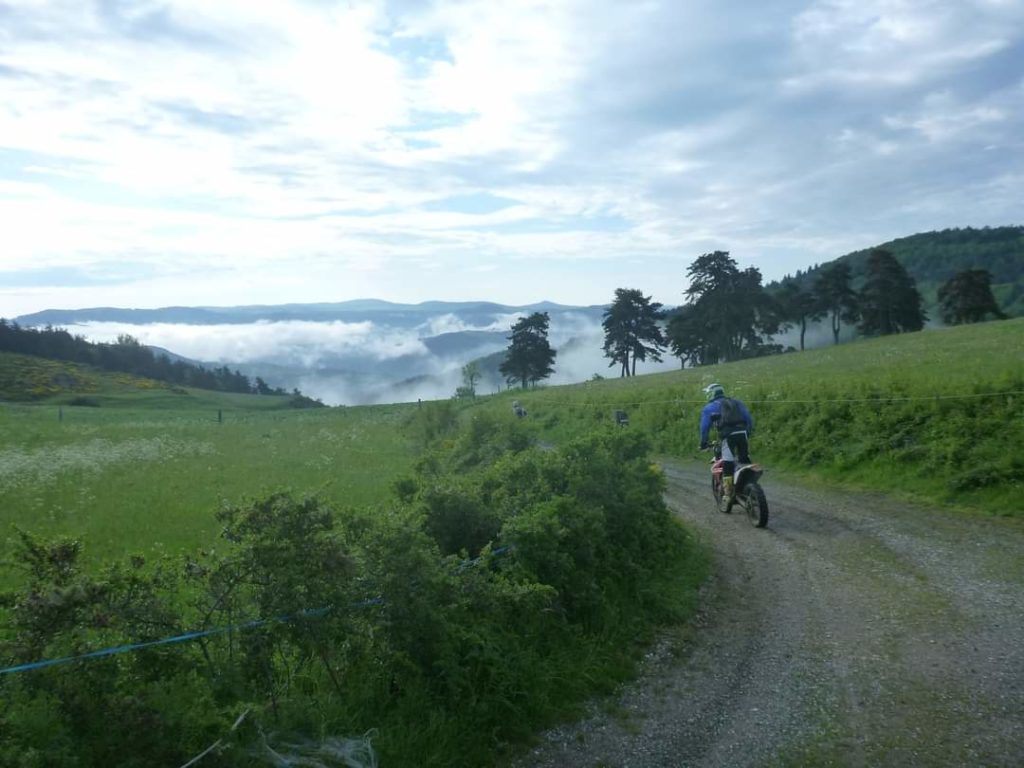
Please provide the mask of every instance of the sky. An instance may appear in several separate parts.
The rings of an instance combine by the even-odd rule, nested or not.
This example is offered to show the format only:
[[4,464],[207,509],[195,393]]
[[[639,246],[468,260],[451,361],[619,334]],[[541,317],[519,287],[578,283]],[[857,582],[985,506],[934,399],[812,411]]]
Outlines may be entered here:
[[900,236],[946,227],[1020,224],[1024,189],[1024,0],[750,0],[485,2],[277,0],[0,0],[0,317],[53,308],[266,304],[375,298],[412,303],[428,300],[486,300],[518,305],[547,300],[568,304],[605,304],[618,287],[638,288],[669,306],[681,303],[687,265],[704,252],[727,249],[742,267],[757,265],[767,280]]

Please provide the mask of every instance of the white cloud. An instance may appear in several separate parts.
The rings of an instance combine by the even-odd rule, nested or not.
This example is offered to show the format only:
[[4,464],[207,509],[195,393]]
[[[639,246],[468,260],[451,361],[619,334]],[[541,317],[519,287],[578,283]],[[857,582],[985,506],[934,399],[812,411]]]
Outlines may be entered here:
[[[271,386],[295,387],[330,404],[353,404],[450,397],[461,382],[461,367],[472,358],[503,349],[505,341],[466,350],[461,355],[440,357],[432,355],[421,339],[426,336],[468,330],[507,331],[520,314],[497,314],[489,325],[474,324],[453,314],[435,315],[418,328],[401,329],[370,322],[360,323],[292,321],[207,325],[161,323],[145,324],[90,322],[67,327],[69,331],[97,342],[112,342],[123,334],[203,363],[249,366],[248,371],[261,371]],[[550,342],[559,350],[550,384],[563,384],[587,380],[597,373],[604,376],[615,375],[603,353],[603,332],[599,319],[579,312],[556,312],[551,321]],[[666,354],[665,361],[638,364],[638,374],[678,368],[678,361]],[[483,388],[500,386],[502,382],[485,382]]]
[[[518,304],[549,298],[571,303],[600,303],[626,281],[667,302],[680,295],[685,264],[705,249],[726,248],[741,260],[761,260],[767,278],[840,254],[827,248],[869,246],[868,234],[886,238],[957,224],[994,224],[1022,190],[991,181],[1020,177],[1021,90],[1011,57],[1024,41],[1024,5],[998,1],[822,0],[754,5],[744,3],[487,2],[404,3],[358,0],[346,4],[180,0],[89,4],[68,0],[42,0],[7,10],[0,59],[0,211],[6,228],[0,270],[75,269],[83,274],[124,262],[125,282],[0,291],[0,314],[59,305],[232,303],[317,300],[378,296],[399,300],[478,298]],[[472,214],[444,201],[486,195],[513,201],[501,210]],[[956,140],[961,158],[990,147],[972,166],[959,163],[940,145]]]
[[[919,133],[931,142],[941,142],[966,136],[973,141],[980,135],[984,135],[986,127],[1006,121],[1009,116],[1008,108],[992,103],[962,105],[948,90],[929,94],[923,100],[920,108],[914,112],[906,112],[885,117],[884,122],[887,127],[898,130],[911,130]],[[1018,109],[1024,105],[1024,100],[1018,95],[1014,106]]]
[[1007,48],[1020,32],[1020,14],[1008,15],[997,10],[984,14],[966,4],[936,0],[817,0],[794,18],[793,35],[801,69],[784,82],[790,89],[800,90],[827,87],[853,86],[860,88],[887,87],[908,87],[922,82],[937,81],[964,64],[989,57]]
[[387,360],[410,355],[419,356],[427,354],[427,349],[415,335],[408,332],[378,326],[371,322],[347,323],[339,321],[327,322],[296,321],[260,322],[246,324],[196,325],[161,323],[142,325],[106,322],[93,322],[67,327],[70,332],[80,334],[93,341],[111,342],[123,333],[133,336],[145,344],[162,347],[182,356],[205,362],[251,363],[255,361],[270,361],[313,369],[332,356],[363,356],[378,360]]
[[417,329],[423,337],[435,336],[446,333],[453,333],[467,331],[507,331],[511,326],[521,315],[500,313],[495,315],[493,322],[486,324],[476,324],[469,322],[455,314],[449,313],[432,317]]

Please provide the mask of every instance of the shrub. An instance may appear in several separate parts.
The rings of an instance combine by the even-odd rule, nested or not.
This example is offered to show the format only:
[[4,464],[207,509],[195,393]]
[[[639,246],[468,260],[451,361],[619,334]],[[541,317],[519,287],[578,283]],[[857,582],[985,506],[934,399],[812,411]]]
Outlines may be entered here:
[[397,501],[381,509],[335,511],[316,498],[280,492],[218,510],[222,542],[184,559],[146,564],[140,557],[106,567],[94,578],[80,568],[81,545],[71,540],[40,541],[24,533],[18,559],[28,576],[27,588],[4,601],[11,620],[0,650],[3,665],[198,632],[198,638],[0,678],[0,763],[27,766],[180,765],[229,733],[240,712],[252,713],[216,757],[222,765],[252,765],[262,740],[326,739],[376,730],[375,746],[382,764],[469,766],[493,763],[497,750],[568,711],[594,690],[606,690],[628,672],[633,645],[658,622],[676,617],[702,571],[700,554],[674,523],[660,498],[664,480],[648,461],[642,436],[608,428],[553,451],[532,448],[520,424],[480,416],[432,451],[414,476],[396,484]]
[[434,401],[421,404],[407,420],[405,426],[407,432],[422,445],[426,446],[432,443],[440,437],[453,431],[457,425],[457,411],[452,401]]

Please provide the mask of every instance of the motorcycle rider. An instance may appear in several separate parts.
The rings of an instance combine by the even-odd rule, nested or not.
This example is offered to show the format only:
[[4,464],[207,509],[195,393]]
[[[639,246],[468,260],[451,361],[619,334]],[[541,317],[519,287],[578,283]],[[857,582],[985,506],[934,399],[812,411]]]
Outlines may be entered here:
[[713,383],[704,388],[707,402],[702,411],[700,426],[700,448],[705,451],[708,447],[708,439],[711,426],[715,424],[721,443],[722,457],[724,461],[722,478],[725,497],[731,505],[734,495],[734,472],[737,458],[740,464],[750,464],[748,437],[753,433],[754,422],[746,406],[738,399],[726,397],[724,388],[719,383]]

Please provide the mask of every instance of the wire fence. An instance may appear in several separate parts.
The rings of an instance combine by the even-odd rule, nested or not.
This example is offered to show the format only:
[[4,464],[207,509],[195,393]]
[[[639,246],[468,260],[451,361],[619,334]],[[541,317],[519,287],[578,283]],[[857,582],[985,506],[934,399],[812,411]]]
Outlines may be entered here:
[[[1010,390],[985,393],[945,393],[941,394],[904,396],[894,395],[884,395],[850,398],[811,398],[803,399],[781,398],[742,399],[746,404],[796,404],[875,403],[912,401],[963,400],[1017,396],[1024,395],[1024,390]],[[524,401],[532,405],[559,408],[610,408],[641,407],[649,405],[706,405],[707,399],[674,398],[670,399],[647,399],[631,401],[611,400],[567,401],[563,399],[553,400],[545,400],[543,395],[524,395]]]
[[[105,657],[156,647],[188,642],[202,638],[234,632],[249,630],[264,626],[325,617],[335,609],[331,606],[303,610],[292,614],[263,619],[256,619],[231,625],[202,630],[191,631],[156,640],[124,644],[81,654],[15,665],[0,669],[0,675],[12,674]],[[386,604],[383,597],[373,597],[349,604],[349,608],[367,608]],[[487,557],[483,555],[464,560],[457,565],[459,571],[478,565]],[[490,556],[501,556],[509,553],[512,549],[511,545],[503,545],[491,550]]]

